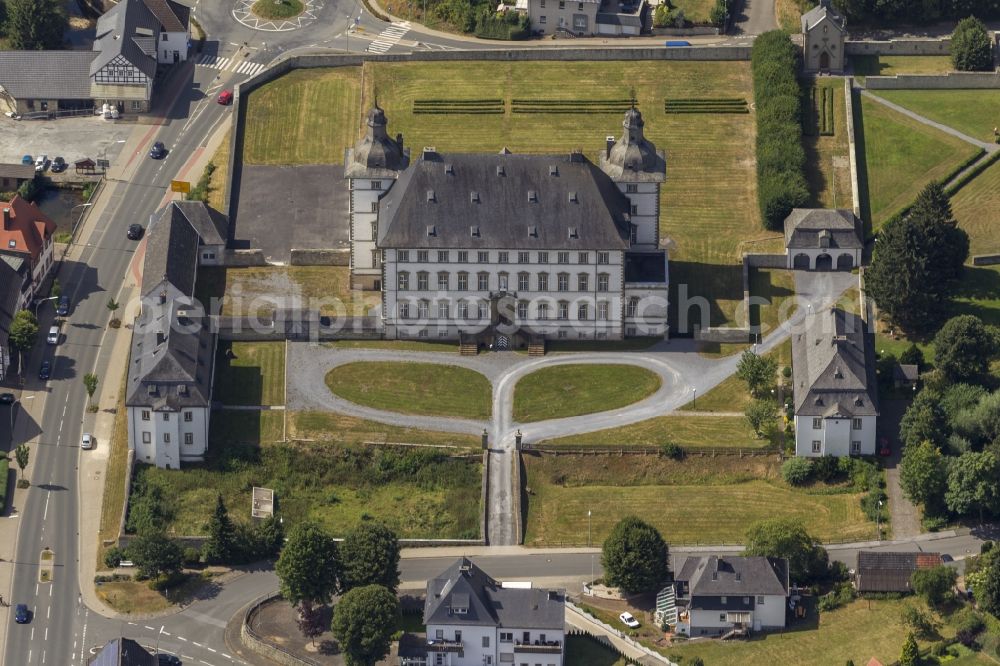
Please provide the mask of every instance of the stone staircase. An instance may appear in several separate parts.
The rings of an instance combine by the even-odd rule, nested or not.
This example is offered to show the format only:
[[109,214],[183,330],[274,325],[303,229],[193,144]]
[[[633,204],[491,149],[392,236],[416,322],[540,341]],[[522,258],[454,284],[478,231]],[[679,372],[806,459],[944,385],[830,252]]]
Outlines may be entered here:
[[479,350],[478,341],[475,336],[469,336],[464,334],[460,334],[459,346],[460,355],[467,356],[473,356],[478,355]]
[[545,339],[541,337],[533,337],[529,339],[528,348],[528,356],[545,356]]

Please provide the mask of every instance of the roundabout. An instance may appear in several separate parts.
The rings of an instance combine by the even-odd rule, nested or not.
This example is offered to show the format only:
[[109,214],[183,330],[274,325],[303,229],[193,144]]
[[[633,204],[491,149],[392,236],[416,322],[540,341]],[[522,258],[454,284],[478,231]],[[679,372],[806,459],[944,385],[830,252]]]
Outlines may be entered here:
[[319,0],[237,0],[232,12],[233,17],[241,24],[254,30],[270,32],[285,32],[300,29],[315,21],[324,4]]

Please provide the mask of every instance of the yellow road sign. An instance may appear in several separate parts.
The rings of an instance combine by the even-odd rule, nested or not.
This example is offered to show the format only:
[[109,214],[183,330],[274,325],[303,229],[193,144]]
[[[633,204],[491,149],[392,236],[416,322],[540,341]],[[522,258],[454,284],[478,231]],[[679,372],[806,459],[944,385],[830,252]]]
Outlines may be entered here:
[[171,191],[178,193],[189,193],[191,188],[191,183],[187,181],[183,181],[171,180]]

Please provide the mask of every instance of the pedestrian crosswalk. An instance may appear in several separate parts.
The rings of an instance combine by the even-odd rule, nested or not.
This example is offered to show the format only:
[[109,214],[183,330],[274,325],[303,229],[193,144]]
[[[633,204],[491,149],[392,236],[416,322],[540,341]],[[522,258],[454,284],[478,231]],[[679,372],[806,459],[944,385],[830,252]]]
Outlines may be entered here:
[[369,45],[367,51],[377,53],[383,53],[399,42],[404,35],[410,30],[410,22],[401,22],[399,23],[393,23],[379,34]]
[[218,55],[203,55],[197,60],[197,65],[220,70],[221,71],[231,71],[249,76],[252,76],[265,69],[265,65],[248,60],[237,54],[231,57],[225,57]]

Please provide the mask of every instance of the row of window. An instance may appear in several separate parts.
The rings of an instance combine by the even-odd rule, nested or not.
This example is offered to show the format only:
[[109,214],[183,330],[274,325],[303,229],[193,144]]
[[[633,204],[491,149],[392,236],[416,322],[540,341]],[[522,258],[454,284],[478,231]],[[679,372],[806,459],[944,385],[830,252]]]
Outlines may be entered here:
[[[193,433],[184,433],[184,444],[191,447],[194,443],[194,438]],[[141,434],[142,443],[146,444],[150,444],[152,438],[151,433],[147,431],[143,431]],[[168,445],[171,441],[171,437],[170,433],[163,433],[163,443]]]
[[[459,300],[456,305],[456,319],[468,321],[488,319],[489,315],[489,304],[484,301],[472,302]],[[398,303],[398,310],[399,319],[429,319],[430,301],[420,300],[415,305],[407,302]],[[576,310],[576,320],[590,320],[595,310],[597,321],[608,321],[610,308],[608,301],[599,301],[594,309],[587,303],[578,303]],[[535,320],[549,320],[553,311],[548,303],[539,303],[535,308]],[[450,319],[452,310],[448,301],[437,302],[436,311],[436,319]],[[569,320],[570,303],[561,301],[555,305],[556,320]],[[516,305],[516,316],[518,320],[529,320],[529,302],[519,300]],[[626,309],[626,317],[635,317],[638,307],[638,298],[629,300]]]
[[[514,632],[506,631],[501,631],[499,634],[499,640],[501,643],[514,641]],[[530,631],[523,631],[520,641],[526,644],[531,643],[532,640]],[[443,629],[435,629],[435,640],[445,640],[445,634]],[[454,632],[454,643],[462,643],[462,631],[457,629]],[[490,636],[481,636],[482,648],[490,648]],[[537,636],[536,640],[542,644],[546,643],[546,634],[542,633]],[[454,613],[456,609],[452,609]]]
[[[416,272],[416,283],[411,285],[410,272],[401,270],[397,275],[397,287],[401,292],[413,288],[418,291],[427,291],[430,287],[430,273],[425,271]],[[442,270],[436,274],[436,289],[447,290],[451,289],[451,273]],[[490,272],[480,272],[475,275],[477,291],[490,291]],[[556,290],[561,292],[570,291],[570,274],[560,272],[556,277]],[[465,271],[457,273],[456,291],[468,291],[470,287],[470,274]],[[517,275],[517,291],[530,291],[530,273],[520,271]],[[609,292],[610,275],[606,273],[598,273],[595,289],[599,292]],[[539,273],[536,277],[536,291],[546,292],[550,289],[549,273]],[[590,291],[590,274],[582,273],[577,276],[577,291]],[[506,292],[510,287],[510,276],[504,272],[497,274],[497,290]]]
[[[151,414],[150,410],[141,410],[141,421],[151,421]],[[183,420],[186,422],[193,422],[193,412],[189,411],[185,411],[183,414]],[[162,420],[169,423],[170,417],[170,412],[162,412]]]
[[[812,453],[822,453],[822,442],[819,440],[812,440],[811,445]],[[856,440],[851,442],[851,448],[850,453],[856,455],[861,453],[861,442]]]
[[[512,257],[516,259],[517,264],[530,264],[532,252],[526,251],[495,251],[482,250],[475,253],[477,263],[484,264],[491,263],[491,258],[495,257],[495,263],[502,264],[511,263]],[[448,250],[437,250],[434,255],[436,263],[451,263],[452,252]],[[417,263],[430,263],[432,254],[429,250],[416,250],[414,255]],[[560,251],[556,253],[556,264],[570,264],[573,253],[566,251]],[[595,252],[597,265],[606,265],[610,264],[610,252],[604,251]],[[533,263],[544,264],[550,263],[550,251],[540,251],[535,254],[537,260]],[[402,263],[410,262],[411,250],[396,250],[397,262]],[[590,264],[591,252],[576,252],[576,264]],[[469,263],[470,252],[466,250],[458,250],[455,263]],[[373,239],[375,236],[375,228],[373,222]]]
[[[819,430],[823,428],[823,417],[814,417],[812,421],[812,429]],[[862,418],[852,418],[852,430],[862,430]]]

